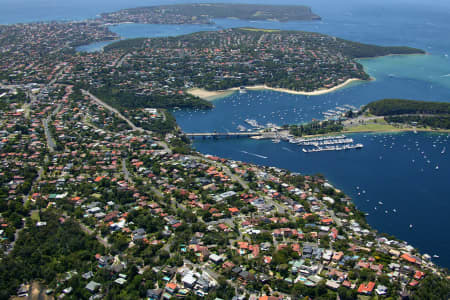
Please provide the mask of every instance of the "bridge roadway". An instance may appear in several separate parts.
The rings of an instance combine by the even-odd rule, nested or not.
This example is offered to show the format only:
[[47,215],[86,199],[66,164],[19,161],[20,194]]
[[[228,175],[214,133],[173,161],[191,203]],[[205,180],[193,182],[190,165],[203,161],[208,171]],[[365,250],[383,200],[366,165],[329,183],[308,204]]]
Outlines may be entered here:
[[263,134],[260,132],[251,131],[253,132],[215,132],[195,133],[183,133],[188,137],[192,138],[199,137],[244,137],[259,136]]

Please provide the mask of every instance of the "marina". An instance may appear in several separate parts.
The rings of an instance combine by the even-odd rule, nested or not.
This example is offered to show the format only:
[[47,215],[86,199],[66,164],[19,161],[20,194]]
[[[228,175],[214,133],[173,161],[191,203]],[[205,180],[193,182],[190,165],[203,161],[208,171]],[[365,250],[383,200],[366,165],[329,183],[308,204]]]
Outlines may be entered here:
[[344,117],[346,112],[351,111],[355,112],[359,109],[353,105],[345,104],[344,105],[335,107],[335,108],[327,110],[328,111],[322,112],[325,120],[336,120],[341,118]]
[[296,144],[305,145],[305,143],[320,142],[330,140],[334,140],[345,139],[346,136],[344,135],[339,135],[335,136],[324,136],[318,137],[304,138],[294,137],[292,136],[288,138],[288,141],[291,143]]
[[[283,140],[289,143],[303,146],[307,146],[301,149],[304,153],[329,151],[336,151],[356,149],[361,149],[365,146],[361,143],[352,144],[354,143],[353,138],[348,138],[344,135],[315,137],[309,138],[296,138],[287,131],[276,131],[273,126],[275,124],[269,124],[265,129],[273,129],[273,131],[252,131],[246,130],[243,126],[238,128],[241,132],[214,132],[192,133],[185,133],[186,136],[192,139],[199,137],[204,139],[207,138],[211,138],[216,139],[220,137],[230,138],[231,137],[244,137],[258,140],[265,139],[271,139],[272,143],[278,144]],[[249,120],[249,123],[256,124],[253,120]]]
[[337,151],[355,149],[361,149],[363,148],[363,144],[359,144],[351,144],[339,146],[337,145],[333,145],[321,147],[317,147],[312,149],[308,149],[304,148],[301,150],[306,153],[314,152],[331,151]]
[[245,119],[245,122],[249,125],[255,128],[259,129],[263,128],[263,126],[259,124],[258,123],[256,120],[252,119]]
[[344,135],[340,135],[338,136],[328,136],[309,138],[297,138],[287,137],[286,139],[291,143],[309,147],[301,148],[304,153],[318,152],[327,151],[338,151],[356,149],[361,149],[365,146],[361,143],[353,144],[354,141],[353,138],[348,138]]
[[326,145],[345,144],[353,143],[353,139],[349,138],[344,138],[340,139],[331,139],[320,141],[311,141],[303,142],[302,145],[321,146]]

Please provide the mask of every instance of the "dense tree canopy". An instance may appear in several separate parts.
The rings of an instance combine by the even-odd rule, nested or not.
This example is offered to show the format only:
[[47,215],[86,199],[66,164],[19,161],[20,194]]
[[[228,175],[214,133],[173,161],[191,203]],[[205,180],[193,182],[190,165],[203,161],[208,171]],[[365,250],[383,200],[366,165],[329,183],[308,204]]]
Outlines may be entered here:
[[394,99],[382,99],[384,100],[375,101],[370,103],[364,107],[364,111],[368,111],[375,115],[382,116],[389,115],[412,114],[450,114],[450,103],[440,102],[418,101],[414,100]]
[[52,211],[42,212],[40,217],[42,222],[46,222],[46,225],[39,227],[29,222],[27,228],[22,231],[17,241],[13,251],[6,257],[2,261],[0,265],[0,299],[8,299],[10,295],[15,294],[20,284],[32,280],[40,279],[48,283],[52,282],[56,277],[56,275],[73,269],[88,271],[96,253],[103,253],[104,249],[94,238],[83,233],[78,223],[72,219],[68,219],[62,223],[58,220],[60,216],[55,212]]

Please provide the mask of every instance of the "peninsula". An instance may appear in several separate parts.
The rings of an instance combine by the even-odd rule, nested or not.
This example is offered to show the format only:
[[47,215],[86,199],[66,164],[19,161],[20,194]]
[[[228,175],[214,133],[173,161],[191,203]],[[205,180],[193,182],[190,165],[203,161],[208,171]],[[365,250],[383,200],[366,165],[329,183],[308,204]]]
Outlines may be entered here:
[[142,7],[126,9],[116,12],[102,14],[100,19],[106,23],[114,23],[114,24],[126,22],[138,23],[165,24],[209,24],[213,23],[213,19],[228,18],[233,18],[245,20],[267,20],[284,22],[291,21],[302,21],[321,20],[319,16],[313,13],[309,7],[298,5],[271,5],[249,4],[205,3],[197,4],[183,4],[156,6]]
[[[100,79],[97,75],[93,78],[99,85],[98,90],[92,92],[107,96],[111,92],[103,87],[111,85],[123,86],[127,93],[133,92],[140,95],[144,102],[151,102],[155,94],[195,96],[206,100],[228,94],[243,87],[250,89],[268,89],[306,95],[316,95],[332,91],[356,80],[369,80],[369,76],[355,59],[359,58],[393,54],[425,53],[421,50],[405,47],[383,47],[352,42],[321,34],[308,32],[271,30],[248,28],[238,28],[218,31],[204,32],[169,38],[140,39],[120,41],[105,47],[105,53],[90,54],[98,59],[110,56],[123,57],[121,67],[112,73],[103,73]],[[134,74],[135,66],[139,66],[139,73]]]

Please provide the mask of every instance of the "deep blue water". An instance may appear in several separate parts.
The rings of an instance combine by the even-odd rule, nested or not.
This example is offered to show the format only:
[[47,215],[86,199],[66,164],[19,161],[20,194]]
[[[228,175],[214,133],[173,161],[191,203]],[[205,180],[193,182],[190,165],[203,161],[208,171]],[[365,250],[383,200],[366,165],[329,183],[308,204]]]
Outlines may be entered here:
[[237,131],[238,124],[250,128],[243,120],[248,119],[255,119],[261,124],[274,123],[278,125],[309,122],[313,119],[323,119],[322,112],[347,104],[359,107],[373,100],[392,97],[441,101],[448,101],[449,89],[438,85],[432,86],[427,82],[413,79],[395,78],[388,77],[371,82],[355,83],[350,86],[332,93],[316,96],[293,95],[270,91],[249,91],[244,94],[235,93],[230,96],[214,101],[215,108],[210,111],[176,111],[175,115],[180,126],[187,132],[204,132],[208,130],[216,130],[220,132]]
[[[439,140],[446,140],[441,145],[436,134],[409,134],[389,135],[353,135],[355,140],[364,144],[364,149],[357,151],[315,153],[303,154],[300,148],[286,143],[274,144],[269,141],[257,141],[245,139],[225,140],[197,140],[194,144],[198,151],[238,160],[249,161],[260,164],[277,166],[306,174],[321,172],[334,184],[352,197],[359,208],[369,213],[368,221],[377,230],[389,233],[407,241],[425,253],[436,254],[441,257],[435,261],[443,266],[450,267],[450,224],[448,220],[450,205],[446,184],[450,178],[448,153],[440,154],[445,143],[448,150],[448,135],[442,135]],[[255,119],[262,124],[270,122],[280,125],[288,123],[303,123],[321,117],[321,113],[331,108],[348,104],[359,106],[381,98],[403,98],[433,101],[450,101],[450,61],[448,57],[450,50],[450,42],[448,38],[450,10],[436,11],[429,8],[410,6],[406,8],[394,7],[383,7],[374,5],[370,8],[357,6],[342,14],[336,13],[322,14],[323,22],[290,23],[252,22],[251,26],[258,27],[316,31],[352,40],[383,45],[405,45],[425,49],[430,55],[385,57],[360,61],[376,80],[357,84],[326,95],[306,97],[266,91],[232,95],[215,101],[215,109],[209,112],[179,111],[175,112],[178,122],[186,132],[217,130],[222,131],[235,131],[238,125],[247,125],[243,122],[246,118]],[[228,27],[229,19],[216,22],[224,27]],[[233,21],[247,27],[247,22]],[[413,224],[413,229],[409,229],[409,224]],[[357,185],[361,191],[358,196]],[[380,207],[378,200],[384,203]]]
[[[295,0],[271,1],[263,3],[292,4],[307,4],[324,19],[319,22],[249,22],[233,20],[216,20],[216,25],[211,28],[204,26],[125,25],[112,27],[122,38],[177,35],[196,31],[243,26],[314,31],[356,41],[384,45],[405,45],[425,49],[431,55],[377,58],[361,61],[366,69],[377,80],[365,83],[358,83],[330,94],[312,97],[298,96],[265,91],[237,94],[215,101],[215,109],[207,112],[178,111],[174,114],[184,131],[234,130],[245,118],[252,118],[263,124],[270,122],[278,124],[306,122],[321,117],[321,112],[345,104],[359,106],[380,98],[391,97],[443,101],[450,101],[450,38],[450,1],[437,0],[427,4],[420,0],[376,1]],[[398,134],[358,134],[352,135],[355,140],[364,144],[364,149],[356,151],[317,153],[305,154],[299,151],[299,147],[285,143],[274,144],[269,141],[256,141],[247,139],[213,140],[197,140],[194,145],[200,151],[238,160],[276,166],[308,174],[322,173],[334,184],[352,197],[359,208],[369,213],[368,220],[375,228],[406,240],[424,252],[441,255],[437,262],[443,266],[450,267],[450,224],[448,220],[450,201],[447,190],[450,174],[448,151],[441,155],[442,147],[450,148],[448,135],[402,133]],[[112,1],[3,0],[0,15],[0,23],[5,23],[92,18],[98,13],[136,6],[190,2],[195,1],[146,1],[142,0]],[[85,50],[95,50],[101,45],[89,45]],[[210,1],[205,2],[236,2],[240,1]],[[262,1],[250,0],[244,2],[255,3]],[[409,224],[413,224],[413,229],[409,229]],[[377,201],[385,203],[380,206]]]
[[[448,213],[450,209],[450,203],[448,195],[448,186],[450,170],[449,150],[442,154],[443,147],[450,148],[449,134],[430,134],[398,133],[396,134],[354,134],[350,135],[356,142],[361,142],[366,146],[361,150],[354,150],[339,152],[303,153],[300,146],[282,142],[276,145],[269,140],[259,141],[248,139],[240,139],[198,140],[194,145],[200,152],[212,154],[227,158],[255,163],[260,165],[275,166],[306,174],[322,173],[333,184],[352,197],[358,208],[368,213],[367,220],[374,228],[401,238],[419,248],[424,253],[437,254],[441,257],[434,261],[447,268],[450,264],[448,253],[450,254]],[[408,228],[411,223],[413,228]]]

